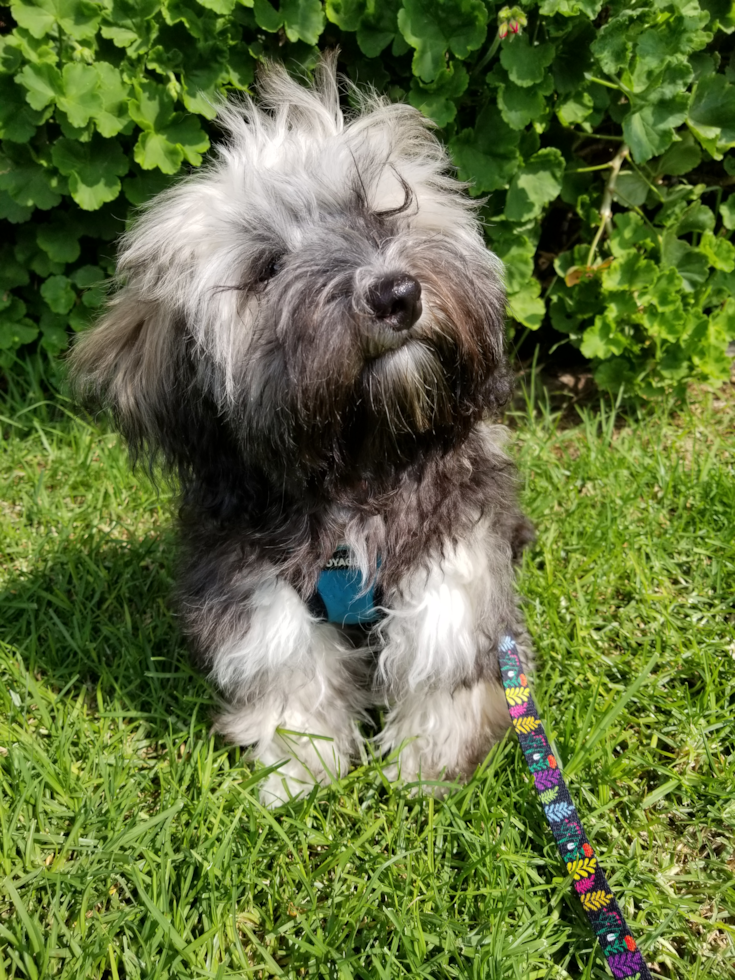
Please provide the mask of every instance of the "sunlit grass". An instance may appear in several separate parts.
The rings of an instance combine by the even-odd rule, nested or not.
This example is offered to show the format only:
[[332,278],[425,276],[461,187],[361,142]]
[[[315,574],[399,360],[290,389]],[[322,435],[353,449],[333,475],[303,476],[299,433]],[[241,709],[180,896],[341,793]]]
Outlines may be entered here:
[[[190,666],[167,601],[175,563],[168,496],[131,471],[117,437],[77,419],[66,403],[48,404],[26,384],[2,405],[0,473],[0,811],[4,886],[0,883],[0,977],[171,978],[266,976],[350,978],[595,978],[609,975],[560,862],[513,737],[496,748],[470,783],[439,802],[387,786],[377,761],[356,769],[336,786],[270,814],[257,803],[258,771],[208,733],[214,694]],[[735,978],[735,819],[734,402],[704,398],[693,410],[668,417],[662,412],[623,424],[608,412],[591,411],[567,428],[548,410],[523,411],[515,418],[512,445],[523,472],[525,507],[537,524],[538,540],[524,562],[520,583],[539,657],[534,690],[584,821],[644,953],[664,978]],[[649,677],[633,689],[644,666],[656,655]]]

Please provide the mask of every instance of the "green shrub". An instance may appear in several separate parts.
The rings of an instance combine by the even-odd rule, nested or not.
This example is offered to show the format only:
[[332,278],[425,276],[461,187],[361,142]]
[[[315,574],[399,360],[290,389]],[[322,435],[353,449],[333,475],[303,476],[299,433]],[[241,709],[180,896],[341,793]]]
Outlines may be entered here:
[[220,91],[250,89],[257,60],[272,57],[311,67],[320,48],[340,45],[343,70],[359,82],[373,84],[394,99],[406,99],[434,119],[473,195],[483,195],[488,241],[505,261],[513,322],[529,330],[543,329],[547,342],[570,342],[592,361],[600,386],[650,395],[694,377],[718,382],[729,374],[728,342],[735,338],[735,248],[729,239],[735,224],[735,154],[734,6],[731,0],[648,0],[602,5],[601,0],[543,0],[510,9],[484,0],[286,0],[85,0],[12,0],[0,40],[0,218],[0,357],[7,368],[17,348],[36,343],[52,355],[64,350],[70,329],[84,329],[105,295],[102,282],[113,270],[114,239],[122,231],[130,208],[142,204],[183,169],[198,165],[210,144],[213,100]]

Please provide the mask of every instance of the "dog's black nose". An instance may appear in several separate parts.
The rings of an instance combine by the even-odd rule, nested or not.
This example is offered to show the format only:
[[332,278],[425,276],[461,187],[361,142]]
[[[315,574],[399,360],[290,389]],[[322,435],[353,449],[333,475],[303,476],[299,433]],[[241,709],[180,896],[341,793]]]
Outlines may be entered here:
[[368,302],[377,319],[397,331],[408,330],[421,317],[422,309],[420,283],[412,276],[407,274],[387,275],[373,284],[368,293]]

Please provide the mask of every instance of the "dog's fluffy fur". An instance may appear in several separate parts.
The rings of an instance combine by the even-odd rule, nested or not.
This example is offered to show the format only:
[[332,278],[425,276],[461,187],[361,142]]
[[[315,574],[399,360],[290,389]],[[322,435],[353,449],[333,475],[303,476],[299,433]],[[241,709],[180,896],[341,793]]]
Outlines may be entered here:
[[[120,285],[101,323],[76,345],[71,369],[79,389],[110,409],[133,450],[157,456],[180,483],[182,551],[178,597],[181,616],[196,656],[228,701],[216,728],[267,764],[284,763],[262,783],[262,798],[271,805],[344,773],[362,742],[357,722],[377,699],[391,705],[379,744],[395,756],[395,777],[429,780],[469,775],[507,724],[496,656],[497,638],[510,628],[529,657],[513,587],[513,560],[529,538],[529,527],[517,506],[513,467],[502,451],[502,431],[487,421],[509,398],[512,380],[503,354],[504,300],[500,264],[483,243],[473,204],[449,173],[446,154],[417,110],[353,91],[360,110],[344,119],[332,59],[326,58],[307,88],[273,65],[261,75],[258,106],[249,100],[224,105],[219,115],[229,135],[212,163],[154,200],[123,240],[119,263]],[[386,615],[369,636],[315,620],[307,605],[326,560],[340,544],[348,544],[368,581],[376,578]]]

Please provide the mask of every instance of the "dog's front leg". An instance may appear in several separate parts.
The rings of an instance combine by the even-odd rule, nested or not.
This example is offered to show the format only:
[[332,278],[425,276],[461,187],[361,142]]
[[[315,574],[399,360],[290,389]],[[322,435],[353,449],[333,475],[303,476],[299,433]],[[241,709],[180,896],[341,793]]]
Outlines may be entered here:
[[497,641],[508,628],[517,636],[524,660],[532,660],[514,595],[511,547],[488,522],[478,522],[467,539],[446,543],[439,554],[406,576],[385,598],[390,611],[380,628],[384,643],[378,669],[391,707],[380,740],[381,747],[395,759],[388,771],[389,778],[407,781],[467,778],[510,724],[497,662]]
[[382,747],[396,759],[384,770],[389,779],[410,783],[420,781],[424,784],[439,781],[469,778],[508,726],[508,715],[502,687],[493,680],[481,680],[454,687],[419,688],[406,694],[392,706],[380,739]]
[[248,619],[246,631],[241,619],[233,629],[234,635],[210,656],[211,677],[224,693],[228,704],[215,721],[215,728],[233,743],[253,747],[253,756],[266,766],[279,765],[260,785],[261,802],[274,807],[310,790],[315,783],[325,784],[345,774],[361,740],[355,720],[363,713],[368,698],[364,684],[360,684],[361,657],[332,625],[315,622],[295,590],[277,578],[263,583],[247,601]]

